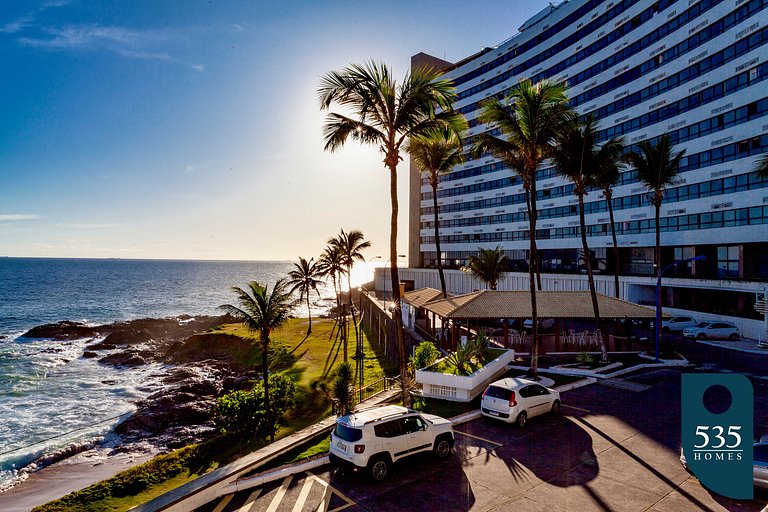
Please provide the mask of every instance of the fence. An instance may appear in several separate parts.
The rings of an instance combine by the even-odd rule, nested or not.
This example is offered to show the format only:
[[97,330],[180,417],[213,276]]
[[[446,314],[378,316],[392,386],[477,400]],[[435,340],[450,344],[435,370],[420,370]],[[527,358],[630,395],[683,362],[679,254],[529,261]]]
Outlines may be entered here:
[[[363,402],[395,387],[398,379],[397,377],[383,377],[375,381],[353,391],[350,406],[353,406]],[[339,400],[334,398],[332,401],[332,409],[334,414],[338,415],[340,411]]]

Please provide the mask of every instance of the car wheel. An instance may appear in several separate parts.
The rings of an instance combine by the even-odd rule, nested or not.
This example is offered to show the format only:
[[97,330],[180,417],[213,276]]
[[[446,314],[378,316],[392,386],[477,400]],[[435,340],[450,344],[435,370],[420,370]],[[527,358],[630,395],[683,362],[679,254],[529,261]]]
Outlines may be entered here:
[[560,400],[555,400],[552,405],[551,412],[556,415],[560,413],[561,411],[561,404]]
[[380,456],[375,458],[369,463],[368,470],[369,475],[372,480],[376,482],[381,482],[387,477],[389,466],[388,460]]
[[697,339],[700,340],[706,340],[707,336],[703,333],[699,333],[697,336]]
[[736,341],[740,338],[739,337],[737,333],[733,333],[727,338],[732,341]]
[[445,436],[437,439],[433,451],[435,456],[439,459],[445,459],[450,455],[452,446],[449,438]]
[[527,414],[524,410],[518,414],[516,421],[516,423],[519,428],[523,428],[527,422]]

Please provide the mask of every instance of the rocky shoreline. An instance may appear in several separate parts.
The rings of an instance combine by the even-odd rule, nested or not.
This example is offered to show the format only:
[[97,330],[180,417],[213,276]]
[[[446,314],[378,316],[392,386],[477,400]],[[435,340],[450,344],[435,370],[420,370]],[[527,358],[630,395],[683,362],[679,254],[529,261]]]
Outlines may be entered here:
[[[245,366],[238,356],[251,350],[248,340],[215,331],[216,327],[234,320],[227,316],[179,316],[159,319],[149,318],[94,326],[76,322],[65,321],[36,327],[23,334],[25,338],[64,341],[84,338],[93,342],[86,345],[81,357],[95,359],[100,363],[117,369],[153,365],[161,368],[147,379],[155,383],[149,395],[136,403],[136,411],[114,428],[119,440],[110,442],[108,455],[131,453],[154,453],[167,451],[210,438],[215,432],[212,416],[213,407],[217,398],[227,391],[241,388],[255,373],[253,368]],[[62,455],[37,466],[47,465],[72,455],[63,450]]]

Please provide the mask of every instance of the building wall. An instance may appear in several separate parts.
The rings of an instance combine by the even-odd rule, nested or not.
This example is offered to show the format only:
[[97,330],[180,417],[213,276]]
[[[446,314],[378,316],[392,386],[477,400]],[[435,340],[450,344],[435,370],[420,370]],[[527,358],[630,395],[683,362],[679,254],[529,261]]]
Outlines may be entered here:
[[[666,231],[662,233],[662,246],[753,243],[768,240],[768,182],[750,176],[756,157],[768,149],[768,0],[634,1],[573,0],[541,11],[524,25],[525,30],[497,46],[472,56],[449,69],[446,75],[456,81],[460,100],[455,104],[470,120],[470,137],[487,129],[475,121],[478,102],[493,95],[504,95],[521,77],[569,79],[571,98],[579,113],[596,114],[604,141],[609,135],[623,135],[628,146],[670,132],[678,150],[686,150],[681,175],[666,198],[661,212]],[[490,156],[465,162],[442,180],[439,189],[442,251],[447,259],[460,259],[482,247],[500,246],[510,254],[527,250],[525,204],[514,198],[523,192],[520,180]],[[567,183],[546,164],[540,171],[538,209],[551,216],[539,216],[537,241],[540,249],[574,249],[580,247],[576,201]],[[654,246],[653,209],[643,188],[629,168],[615,191],[616,220],[620,247],[626,249]],[[410,267],[422,267],[435,251],[431,188],[411,169]],[[586,196],[590,248],[599,249],[611,246],[604,200],[597,191]],[[599,281],[606,290],[613,285]]]

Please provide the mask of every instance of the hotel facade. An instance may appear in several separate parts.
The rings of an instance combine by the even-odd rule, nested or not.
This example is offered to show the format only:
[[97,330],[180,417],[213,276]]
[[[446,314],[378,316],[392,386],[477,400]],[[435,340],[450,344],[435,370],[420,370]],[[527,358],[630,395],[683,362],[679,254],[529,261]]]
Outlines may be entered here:
[[[707,256],[704,260],[675,267],[664,275],[663,303],[667,311],[693,311],[699,319],[732,317],[746,335],[761,336],[763,317],[754,310],[756,294],[764,292],[768,275],[768,183],[753,173],[757,157],[768,150],[768,0],[572,0],[548,7],[525,22],[514,37],[453,64],[422,53],[412,57],[412,68],[427,64],[444,70],[457,86],[458,102],[454,105],[469,120],[468,140],[489,128],[477,121],[480,102],[489,97],[503,98],[521,78],[566,80],[571,103],[579,114],[591,114],[598,120],[599,140],[622,135],[628,150],[636,149],[638,143],[668,133],[677,150],[685,150],[677,181],[667,190],[661,212],[662,265],[696,256]],[[437,194],[442,254],[436,254],[432,188],[411,162],[409,198],[409,268],[401,270],[403,280],[415,287],[440,287],[435,268],[438,256],[448,270],[448,290],[460,294],[482,286],[457,270],[480,247],[502,247],[511,261],[511,274],[501,284],[501,289],[527,289],[528,226],[522,182],[513,171],[489,155],[467,161],[440,178]],[[579,230],[578,207],[571,184],[546,162],[537,172],[537,238],[544,289],[586,289]],[[620,297],[642,304],[655,304],[653,254],[655,235],[654,209],[648,192],[633,169],[625,168],[614,191],[613,204],[620,256]],[[605,198],[595,189],[585,199],[588,239],[599,292],[613,295],[613,247]],[[386,287],[386,275],[376,276],[380,286]]]

